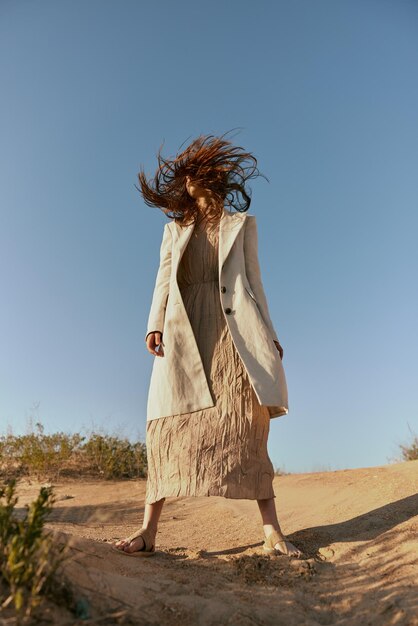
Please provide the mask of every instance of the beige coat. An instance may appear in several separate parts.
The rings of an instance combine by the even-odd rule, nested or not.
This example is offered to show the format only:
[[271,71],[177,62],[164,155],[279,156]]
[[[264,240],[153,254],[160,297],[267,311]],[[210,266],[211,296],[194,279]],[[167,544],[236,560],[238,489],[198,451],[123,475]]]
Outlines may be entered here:
[[[260,404],[267,406],[271,418],[289,413],[286,379],[279,352],[273,341],[278,339],[270,315],[261,277],[258,256],[258,241],[256,217],[245,213],[232,213],[225,209],[220,222],[218,255],[220,296],[225,317],[235,346],[241,358]],[[196,340],[181,295],[177,281],[177,273],[182,255],[192,234],[194,224],[183,227],[172,220],[165,224],[160,251],[160,261],[148,319],[146,335],[153,331],[161,331],[165,356],[154,356],[148,395],[147,412],[147,421],[166,416],[196,411],[214,406],[215,402],[211,395]]]

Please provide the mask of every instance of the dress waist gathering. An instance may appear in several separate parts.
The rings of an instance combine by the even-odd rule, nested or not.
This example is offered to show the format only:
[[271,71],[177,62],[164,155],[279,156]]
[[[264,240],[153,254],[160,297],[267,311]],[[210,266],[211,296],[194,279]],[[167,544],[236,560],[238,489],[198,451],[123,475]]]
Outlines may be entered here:
[[180,285],[182,287],[199,284],[212,283],[210,282],[219,283],[219,279],[210,279],[208,280],[190,281],[185,282]]

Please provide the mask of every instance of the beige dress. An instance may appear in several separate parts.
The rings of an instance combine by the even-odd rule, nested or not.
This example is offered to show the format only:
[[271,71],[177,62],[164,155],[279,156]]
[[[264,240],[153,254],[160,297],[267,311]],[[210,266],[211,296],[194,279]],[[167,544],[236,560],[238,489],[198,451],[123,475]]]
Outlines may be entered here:
[[273,487],[274,469],[267,450],[270,419],[268,408],[260,405],[250,382],[246,371],[233,343],[223,312],[219,292],[218,269],[219,224],[213,225],[196,225],[180,262],[178,273],[178,283],[200,353],[210,389],[216,404],[207,409],[155,419],[147,422],[146,441],[148,472],[146,491],[146,503],[152,503],[164,497],[179,496],[220,496],[243,499],[262,499],[275,497]]

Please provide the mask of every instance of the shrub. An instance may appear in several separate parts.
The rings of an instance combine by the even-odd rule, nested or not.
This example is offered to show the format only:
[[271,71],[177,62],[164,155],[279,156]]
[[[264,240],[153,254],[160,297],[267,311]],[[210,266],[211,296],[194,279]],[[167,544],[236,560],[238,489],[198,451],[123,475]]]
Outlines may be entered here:
[[0,471],[7,477],[34,476],[38,479],[44,478],[56,479],[62,476],[95,476],[106,479],[121,478],[146,478],[147,472],[146,443],[138,442],[131,443],[128,439],[106,434],[90,433],[88,437],[77,434],[71,435],[61,432],[45,435],[43,426],[38,422],[35,430],[26,435],[16,436],[10,434],[0,437]]
[[401,449],[401,460],[404,461],[418,460],[418,436],[413,434],[411,428],[412,440],[408,445],[404,445],[400,444],[399,446]]
[[78,434],[72,436],[61,432],[45,435],[43,426],[38,422],[36,426],[36,431],[26,435],[18,436],[9,435],[0,439],[0,458],[9,460],[9,465],[12,460],[16,474],[32,474],[39,478],[46,474],[59,476],[61,470],[74,454],[84,439]]
[[25,505],[26,512],[22,519],[17,519],[15,508],[18,499],[15,495],[16,480],[13,479],[0,487],[0,577],[3,584],[1,588],[6,590],[5,594],[0,590],[0,605],[2,609],[7,608],[11,603],[19,614],[29,616],[34,608],[40,604],[43,594],[51,588],[56,571],[66,557],[65,552],[66,544],[58,544],[52,540],[52,532],[44,532],[44,526],[45,520],[53,505],[55,498],[51,487],[41,487],[38,497],[29,505]]
[[83,449],[93,468],[97,470],[105,478],[127,478],[135,476],[142,477],[146,476],[146,449],[145,444],[138,442],[132,444],[128,440],[108,435],[92,434],[87,442],[83,445]]

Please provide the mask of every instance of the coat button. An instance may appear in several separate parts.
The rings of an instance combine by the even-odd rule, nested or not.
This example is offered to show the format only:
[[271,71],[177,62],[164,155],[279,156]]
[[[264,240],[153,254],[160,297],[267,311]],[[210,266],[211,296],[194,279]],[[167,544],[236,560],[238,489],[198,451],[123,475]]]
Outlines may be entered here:
[[226,292],[226,287],[224,286],[221,287],[221,292],[224,293]]
[[231,308],[227,307],[226,309],[225,307],[225,312],[226,314],[230,314],[231,312]]

